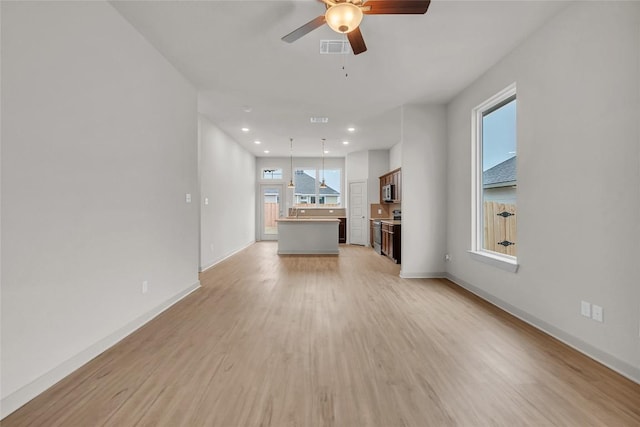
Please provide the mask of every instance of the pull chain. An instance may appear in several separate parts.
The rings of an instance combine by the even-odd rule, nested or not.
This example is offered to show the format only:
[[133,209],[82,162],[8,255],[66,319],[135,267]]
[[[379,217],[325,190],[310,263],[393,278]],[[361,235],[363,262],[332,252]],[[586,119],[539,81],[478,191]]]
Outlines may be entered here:
[[[345,78],[348,78],[347,63],[347,57],[349,56],[349,52],[345,53],[347,54],[343,54],[343,64],[342,69],[345,73]],[[349,43],[348,42],[346,34],[344,34],[344,42],[347,43]]]

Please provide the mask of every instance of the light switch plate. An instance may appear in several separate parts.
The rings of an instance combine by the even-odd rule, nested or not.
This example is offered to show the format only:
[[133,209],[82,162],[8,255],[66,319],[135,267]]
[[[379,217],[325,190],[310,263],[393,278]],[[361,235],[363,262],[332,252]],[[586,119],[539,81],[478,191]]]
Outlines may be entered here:
[[603,322],[603,308],[599,306],[594,304],[593,306],[592,304],[592,319],[599,322]]
[[590,303],[585,301],[581,301],[581,315],[585,317],[591,317],[591,305]]

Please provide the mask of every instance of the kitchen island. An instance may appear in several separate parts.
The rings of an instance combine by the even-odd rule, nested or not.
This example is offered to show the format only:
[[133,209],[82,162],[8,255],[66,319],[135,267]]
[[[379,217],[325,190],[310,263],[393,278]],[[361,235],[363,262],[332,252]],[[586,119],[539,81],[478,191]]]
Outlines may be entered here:
[[339,255],[338,236],[338,227],[340,220],[336,218],[281,218],[276,220],[278,228],[278,255],[294,255],[298,254],[311,255]]

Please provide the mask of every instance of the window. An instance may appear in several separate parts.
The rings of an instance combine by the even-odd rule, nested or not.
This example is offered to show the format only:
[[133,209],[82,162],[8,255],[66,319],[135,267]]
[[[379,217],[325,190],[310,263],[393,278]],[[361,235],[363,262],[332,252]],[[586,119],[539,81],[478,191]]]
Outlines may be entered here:
[[262,169],[262,174],[261,178],[265,180],[282,180],[283,178],[283,170],[280,168],[275,168],[273,169]]
[[[341,169],[307,169],[299,168],[294,170],[294,207],[337,207],[341,206]],[[326,184],[326,188],[320,188],[320,184],[324,178]]]
[[473,181],[474,207],[473,218],[472,253],[490,258],[492,264],[515,272],[517,268],[516,192],[517,188],[516,149],[516,88],[513,84],[474,109],[472,117],[473,125],[473,148],[474,160]]

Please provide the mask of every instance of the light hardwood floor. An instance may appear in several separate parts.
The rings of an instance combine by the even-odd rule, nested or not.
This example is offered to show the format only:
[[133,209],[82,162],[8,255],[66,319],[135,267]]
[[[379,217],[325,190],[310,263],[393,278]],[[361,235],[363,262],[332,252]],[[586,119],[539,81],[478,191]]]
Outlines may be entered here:
[[4,420],[2,426],[287,426],[476,426],[497,425],[640,426],[640,386],[626,379],[445,280],[399,279],[399,266],[365,248],[342,246],[340,257],[277,257],[277,244],[265,242],[254,245],[201,275],[202,288]]

